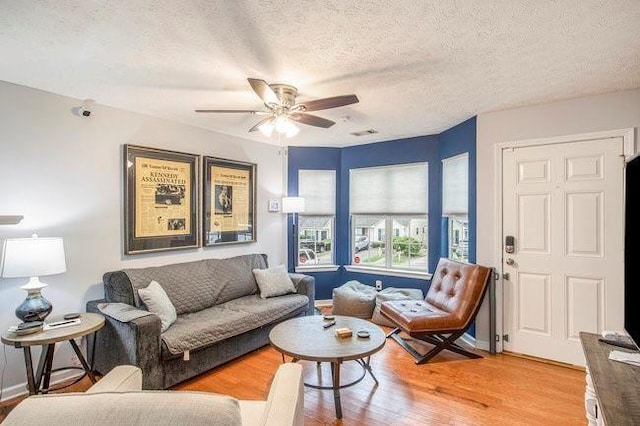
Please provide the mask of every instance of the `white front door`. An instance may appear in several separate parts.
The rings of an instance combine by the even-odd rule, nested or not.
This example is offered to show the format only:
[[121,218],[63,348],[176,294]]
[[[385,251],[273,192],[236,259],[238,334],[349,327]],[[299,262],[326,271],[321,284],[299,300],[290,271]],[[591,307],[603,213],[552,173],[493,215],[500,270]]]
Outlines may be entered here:
[[502,270],[510,278],[503,280],[505,329],[509,339],[503,342],[505,350],[577,365],[585,365],[579,338],[579,331],[598,332],[606,329],[623,330],[623,177],[624,163],[622,138],[602,139],[503,149],[502,155],[503,215],[502,241],[504,246],[507,236],[514,236],[514,253],[507,253],[503,246]]

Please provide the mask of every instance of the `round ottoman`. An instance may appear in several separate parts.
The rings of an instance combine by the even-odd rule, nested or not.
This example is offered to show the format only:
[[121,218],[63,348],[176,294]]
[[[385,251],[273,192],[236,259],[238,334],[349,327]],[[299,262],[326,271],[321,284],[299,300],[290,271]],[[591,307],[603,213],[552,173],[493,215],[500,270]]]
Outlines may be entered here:
[[359,281],[353,280],[347,282],[341,286],[333,289],[333,304],[332,313],[336,315],[342,315],[355,317],[368,320],[371,319],[375,305],[376,295],[376,291],[374,287],[360,283]]
[[422,290],[413,288],[397,288],[389,287],[382,290],[377,293],[375,303],[374,309],[371,320],[374,324],[392,327],[397,327],[394,323],[384,317],[380,312],[380,306],[382,302],[396,300],[423,300],[424,298]]

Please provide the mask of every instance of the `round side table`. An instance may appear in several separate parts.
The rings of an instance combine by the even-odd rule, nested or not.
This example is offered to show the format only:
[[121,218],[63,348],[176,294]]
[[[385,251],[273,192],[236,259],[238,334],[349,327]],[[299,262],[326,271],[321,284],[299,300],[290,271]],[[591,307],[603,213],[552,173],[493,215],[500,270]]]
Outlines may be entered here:
[[[27,335],[20,335],[10,332],[4,333],[1,338],[3,344],[23,349],[26,369],[28,390],[30,395],[49,392],[49,388],[55,344],[64,341],[68,341],[72,347],[85,372],[94,384],[96,380],[91,369],[74,339],[94,333],[104,326],[105,320],[102,315],[91,313],[82,313],[80,317],[80,323],[76,325],[47,330]],[[36,373],[34,374],[31,352],[31,346],[43,346]],[[93,353],[95,349],[95,339],[93,339],[90,359],[93,359]],[[63,318],[53,316],[49,322],[59,321]],[[86,352],[89,352],[88,343]],[[74,367],[65,367],[65,369]]]

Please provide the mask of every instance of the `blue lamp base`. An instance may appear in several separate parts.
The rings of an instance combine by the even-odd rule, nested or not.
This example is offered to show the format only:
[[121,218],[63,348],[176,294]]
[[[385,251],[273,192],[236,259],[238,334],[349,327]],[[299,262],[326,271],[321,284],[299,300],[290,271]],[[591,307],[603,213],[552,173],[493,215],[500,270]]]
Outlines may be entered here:
[[42,296],[40,289],[35,290],[28,290],[27,298],[16,308],[15,315],[24,322],[42,321],[52,312],[52,304]]

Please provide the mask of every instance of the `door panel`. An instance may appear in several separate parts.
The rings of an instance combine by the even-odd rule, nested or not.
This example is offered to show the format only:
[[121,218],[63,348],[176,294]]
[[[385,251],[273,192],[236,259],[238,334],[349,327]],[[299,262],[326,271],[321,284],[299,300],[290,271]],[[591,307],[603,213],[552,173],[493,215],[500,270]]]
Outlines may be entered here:
[[503,272],[509,274],[510,279],[504,281],[504,325],[510,340],[503,343],[506,350],[578,365],[585,365],[578,337],[580,331],[600,332],[604,329],[622,330],[623,324],[622,309],[623,297],[623,142],[621,137],[596,140],[503,149],[503,238],[508,235],[515,235],[515,253],[503,253]]
[[520,320],[519,329],[529,332],[540,333],[550,335],[550,313],[548,308],[550,307],[550,276],[541,274],[523,273],[518,273],[518,282],[519,288],[517,293],[519,298],[520,312]]

